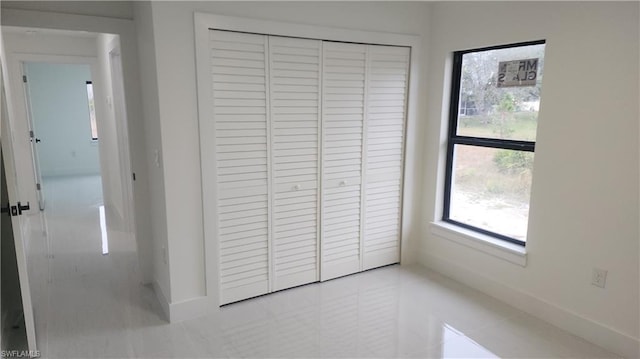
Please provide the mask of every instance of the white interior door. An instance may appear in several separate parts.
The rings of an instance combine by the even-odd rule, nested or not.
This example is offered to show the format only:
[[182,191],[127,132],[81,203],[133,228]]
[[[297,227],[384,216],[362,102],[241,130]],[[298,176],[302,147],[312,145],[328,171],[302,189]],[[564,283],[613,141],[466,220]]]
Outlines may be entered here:
[[216,163],[215,175],[217,186],[215,202],[217,207],[217,236],[219,248],[220,272],[220,301],[224,304],[269,292],[270,262],[270,253],[268,236],[270,229],[269,204],[270,170],[269,135],[267,101],[268,57],[266,36],[211,30],[210,34],[211,62],[213,97],[213,119],[216,133],[211,136],[215,143],[215,153],[202,153]]
[[319,247],[318,235],[319,231],[319,158],[321,98],[320,94],[322,41],[316,40],[298,39],[270,36],[269,40],[270,78],[270,104],[273,192],[273,228],[272,232],[273,264],[273,291],[318,281],[319,265],[318,255]]
[[365,85],[367,45],[330,42],[323,42],[323,98],[322,119],[323,125],[322,174],[322,220],[321,243],[321,281],[361,271],[362,206],[363,138],[365,111]]
[[406,102],[410,49],[406,47],[400,47],[369,45],[369,55],[367,99],[366,171],[364,192],[365,202],[365,220],[363,242],[363,270],[400,262],[400,253],[401,201],[402,192],[404,135],[406,111]]
[[[18,273],[26,333],[29,350],[33,351],[37,350],[34,316],[28,271],[26,256],[26,247],[25,243],[31,233],[27,224],[23,219],[22,215],[14,215],[12,218],[12,224],[15,247],[15,251]],[[10,121],[4,82],[2,76],[0,76],[0,82],[1,86],[0,95],[0,111],[2,128],[0,132],[2,151],[6,174],[6,181],[9,203],[11,207],[15,206],[15,211],[12,207],[10,211],[16,214],[20,213],[19,206],[23,204],[19,194],[18,181],[15,163],[15,154],[13,148],[13,140]],[[4,73],[4,66],[2,66],[2,72]],[[7,205],[3,202],[2,206]]]
[[114,110],[117,136],[119,150],[118,153],[120,168],[120,179],[122,186],[122,190],[123,216],[125,220],[126,229],[131,232],[135,230],[135,216],[133,196],[133,189],[129,140],[128,123],[126,111],[126,102],[124,88],[121,56],[119,47],[109,51],[109,63],[111,71],[112,91],[113,106]]

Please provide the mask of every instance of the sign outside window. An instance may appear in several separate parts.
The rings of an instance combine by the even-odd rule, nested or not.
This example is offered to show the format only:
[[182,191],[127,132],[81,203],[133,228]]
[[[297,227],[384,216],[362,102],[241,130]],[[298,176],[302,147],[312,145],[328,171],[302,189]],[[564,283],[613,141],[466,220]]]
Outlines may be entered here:
[[538,75],[538,58],[533,58],[529,59],[516,60],[499,62],[498,77],[497,88],[509,87],[520,87],[535,86]]

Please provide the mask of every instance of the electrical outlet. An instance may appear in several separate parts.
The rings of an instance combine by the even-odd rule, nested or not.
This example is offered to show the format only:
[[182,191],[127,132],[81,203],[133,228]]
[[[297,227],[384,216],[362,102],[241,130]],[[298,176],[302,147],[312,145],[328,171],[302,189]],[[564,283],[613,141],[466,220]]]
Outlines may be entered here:
[[607,270],[602,269],[598,268],[593,268],[592,276],[592,280],[591,284],[598,287],[603,288],[605,288],[607,274]]

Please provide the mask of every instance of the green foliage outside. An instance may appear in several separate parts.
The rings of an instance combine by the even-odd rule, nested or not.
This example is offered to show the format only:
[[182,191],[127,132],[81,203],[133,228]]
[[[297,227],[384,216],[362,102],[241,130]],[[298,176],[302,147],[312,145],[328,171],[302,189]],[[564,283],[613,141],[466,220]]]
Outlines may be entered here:
[[[501,202],[519,206],[528,204],[529,198],[534,157],[534,153],[521,151],[494,149],[489,149],[467,146],[461,146],[458,151],[456,182],[460,189],[473,194],[474,198],[479,201],[492,199]],[[527,111],[512,112],[508,111],[501,112],[497,111],[490,116],[461,116],[459,123],[459,133],[466,136],[515,139],[522,140],[535,140],[537,125],[537,112]],[[508,97],[499,107],[509,110],[513,108]],[[505,205],[495,202],[494,206]]]
[[532,170],[533,162],[533,153],[521,151],[503,150],[498,150],[494,156],[493,160],[501,173],[510,174],[522,174]]

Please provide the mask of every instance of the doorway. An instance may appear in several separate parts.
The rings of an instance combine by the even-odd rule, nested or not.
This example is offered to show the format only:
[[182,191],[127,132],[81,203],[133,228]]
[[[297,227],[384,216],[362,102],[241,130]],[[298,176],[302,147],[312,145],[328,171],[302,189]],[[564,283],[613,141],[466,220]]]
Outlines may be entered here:
[[[130,158],[126,106],[119,52],[119,39],[117,35],[68,31],[3,27],[3,39],[9,71],[13,108],[10,131],[15,140],[13,146],[17,167],[15,171],[20,179],[19,196],[32,204],[31,210],[24,213],[31,226],[24,241],[29,243],[25,255],[29,269],[30,290],[34,298],[33,308],[38,348],[45,353],[57,353],[64,358],[69,325],[79,332],[108,330],[123,304],[130,301],[142,281],[138,265],[138,253],[133,215],[133,182]],[[104,310],[112,314],[104,318]],[[69,317],[77,321],[70,324]]]
[[95,105],[95,99],[90,64],[32,62],[26,61],[22,63],[25,99],[31,129],[30,134],[33,151],[34,170],[39,196],[39,206],[42,211],[46,208],[46,191],[55,183],[68,182],[94,182],[94,190],[97,203],[102,204],[101,171],[99,157],[99,142]]

